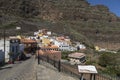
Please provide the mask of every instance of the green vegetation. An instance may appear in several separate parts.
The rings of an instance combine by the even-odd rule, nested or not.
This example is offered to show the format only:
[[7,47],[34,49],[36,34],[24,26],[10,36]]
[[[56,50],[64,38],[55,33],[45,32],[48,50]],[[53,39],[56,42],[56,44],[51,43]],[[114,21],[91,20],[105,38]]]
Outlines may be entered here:
[[62,59],[64,59],[68,60],[68,55],[75,52],[76,51],[63,51],[62,54]]
[[0,28],[11,29],[16,27],[17,26],[17,22],[10,22],[10,23],[2,25]]
[[106,74],[112,76],[119,76],[120,78],[120,53],[116,53],[104,52],[96,52],[93,54],[85,54],[87,55],[87,59],[86,64],[89,65],[95,65],[97,68],[99,73]]
[[118,53],[114,54],[116,53],[104,53],[100,55],[99,60],[99,65],[105,68],[106,69],[102,72],[105,72],[111,75],[115,75],[120,76],[120,54]]
[[90,60],[88,59],[85,64],[88,65],[96,65],[96,61],[92,60]]
[[68,55],[72,52],[67,51],[63,51],[62,54],[62,59],[64,59],[68,60]]
[[11,52],[9,52],[8,55],[11,56],[14,54]]

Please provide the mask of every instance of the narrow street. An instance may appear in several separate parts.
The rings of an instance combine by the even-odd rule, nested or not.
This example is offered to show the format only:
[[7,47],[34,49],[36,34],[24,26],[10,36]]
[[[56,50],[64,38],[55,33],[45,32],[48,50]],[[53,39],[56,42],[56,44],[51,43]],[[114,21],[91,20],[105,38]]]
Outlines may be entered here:
[[15,62],[17,63],[13,64],[7,65],[1,68],[0,69],[0,80],[35,80],[36,77],[35,70],[36,72],[35,67],[35,60],[32,56],[32,58],[25,61]]

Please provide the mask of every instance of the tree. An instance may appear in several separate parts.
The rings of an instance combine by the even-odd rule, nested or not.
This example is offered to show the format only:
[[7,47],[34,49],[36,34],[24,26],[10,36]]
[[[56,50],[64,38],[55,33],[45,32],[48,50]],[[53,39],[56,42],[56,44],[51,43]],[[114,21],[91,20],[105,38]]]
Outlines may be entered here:
[[106,67],[109,61],[108,59],[109,57],[107,53],[103,53],[99,58],[99,64],[104,67]]
[[99,63],[100,65],[105,67],[108,66],[114,65],[114,66],[119,64],[119,54],[109,53],[110,52],[106,52],[102,54],[99,58]]

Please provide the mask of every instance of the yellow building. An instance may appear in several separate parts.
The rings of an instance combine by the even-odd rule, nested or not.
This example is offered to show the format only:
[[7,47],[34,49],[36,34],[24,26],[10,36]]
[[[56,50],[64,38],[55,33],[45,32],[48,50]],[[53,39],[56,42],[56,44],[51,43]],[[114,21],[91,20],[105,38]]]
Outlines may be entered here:
[[49,39],[45,38],[42,39],[42,44],[45,45],[49,45],[51,41]]
[[97,46],[95,46],[95,50],[97,51],[101,49]]
[[43,36],[43,33],[41,33],[37,35],[40,37]]

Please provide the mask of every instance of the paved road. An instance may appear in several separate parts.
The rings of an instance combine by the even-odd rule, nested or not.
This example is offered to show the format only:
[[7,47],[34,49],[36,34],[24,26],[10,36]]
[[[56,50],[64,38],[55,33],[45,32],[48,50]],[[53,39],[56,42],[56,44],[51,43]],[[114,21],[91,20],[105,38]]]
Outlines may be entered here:
[[14,64],[7,65],[1,68],[0,69],[0,80],[80,80],[75,78],[74,77],[61,72],[58,72],[58,70],[48,63],[44,62],[40,62],[42,63],[39,65],[37,63],[37,59],[36,61],[34,57],[30,59],[25,61],[19,62],[17,62]]
[[41,62],[41,64],[37,65],[37,80],[80,80],[74,77],[61,72],[58,72],[58,70],[48,63],[44,62]]
[[25,61],[19,62],[17,62],[14,64],[7,65],[1,68],[0,69],[0,80],[36,80],[35,77],[36,79],[35,69],[35,65],[34,67],[35,62],[34,58],[32,58],[30,59]]

